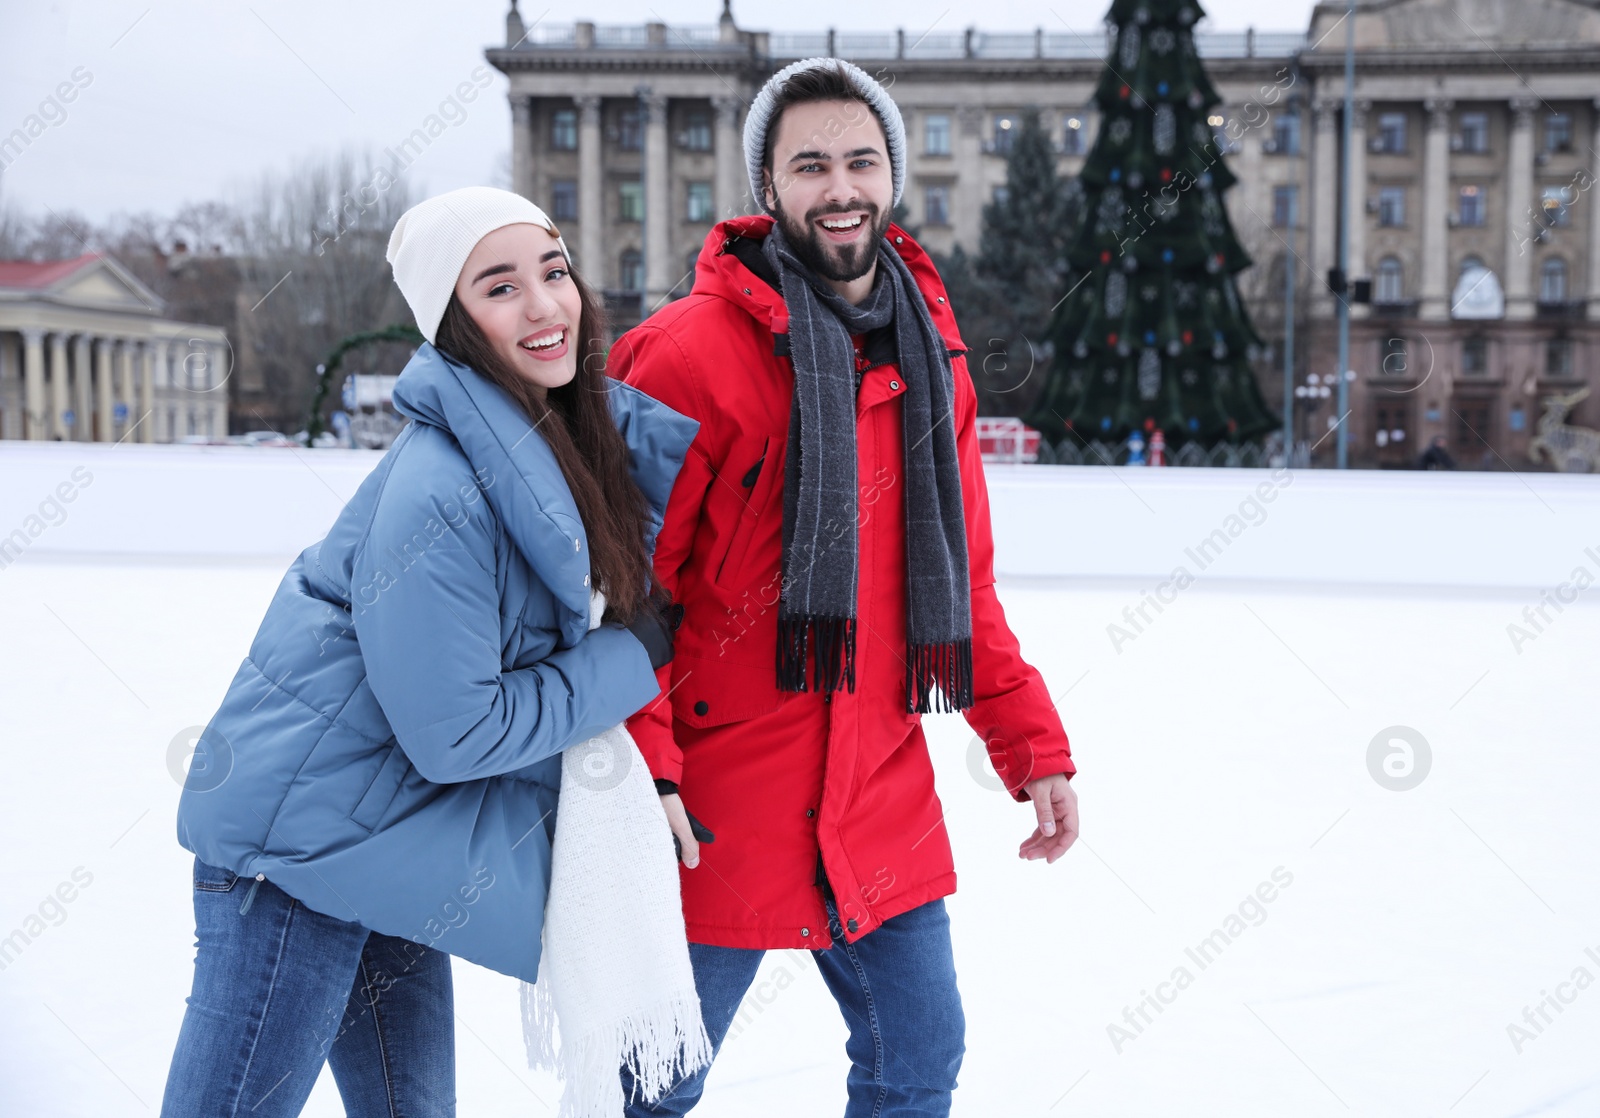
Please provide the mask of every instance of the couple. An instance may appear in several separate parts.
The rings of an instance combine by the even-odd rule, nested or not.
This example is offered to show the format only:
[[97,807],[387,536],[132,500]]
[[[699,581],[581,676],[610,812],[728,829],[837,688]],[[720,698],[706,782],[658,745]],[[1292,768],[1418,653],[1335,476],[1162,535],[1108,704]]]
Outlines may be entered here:
[[753,193],[764,213],[719,223],[700,252],[695,289],[604,349],[600,308],[551,221],[527,200],[475,187],[421,202],[399,220],[388,249],[397,282],[427,339],[396,383],[394,404],[412,420],[327,534],[293,564],[197,753],[179,810],[179,840],[195,859],[196,972],[164,1099],[164,1116],[297,1115],[326,1060],[351,1116],[454,1114],[452,953],[521,979],[531,1055],[549,1062],[553,1019],[560,1019],[563,1113],[682,1115],[692,1108],[766,948],[808,948],[848,1027],[847,1117],[947,1115],[966,1046],[944,899],[957,885],[920,715],[958,709],[983,740],[1006,788],[1037,820],[1018,856],[1056,861],[1079,831],[1069,744],[1040,675],[1024,661],[995,594],[988,506],[975,429],[976,400],[951,309],[931,260],[889,217],[903,190],[907,141],[899,112],[883,87],[848,62],[811,58],[777,72],[751,104],[742,139]]

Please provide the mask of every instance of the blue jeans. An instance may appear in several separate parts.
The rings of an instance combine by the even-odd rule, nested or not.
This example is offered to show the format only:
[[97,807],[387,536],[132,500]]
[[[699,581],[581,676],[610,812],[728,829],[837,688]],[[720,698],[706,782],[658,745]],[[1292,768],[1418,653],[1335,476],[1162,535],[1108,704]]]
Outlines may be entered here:
[[163,1099],[161,1118],[288,1118],[300,1114],[325,1061],[330,1064],[349,1118],[442,1118],[455,1115],[453,988],[449,957],[440,951],[312,911],[268,882],[245,878],[195,860],[194,881],[197,951],[194,979]]
[[[853,944],[845,943],[832,897],[825,900],[833,946],[811,953],[849,1028],[846,1050],[851,1060],[845,1118],[947,1118],[964,1050],[965,1019],[956,983],[947,912],[942,897],[891,918]],[[765,951],[689,943],[704,1024],[716,1052],[721,1047]],[[682,1080],[651,1106],[637,1096],[634,1078],[625,1066],[621,1071],[627,1118],[684,1115],[700,1101],[708,1066]]]

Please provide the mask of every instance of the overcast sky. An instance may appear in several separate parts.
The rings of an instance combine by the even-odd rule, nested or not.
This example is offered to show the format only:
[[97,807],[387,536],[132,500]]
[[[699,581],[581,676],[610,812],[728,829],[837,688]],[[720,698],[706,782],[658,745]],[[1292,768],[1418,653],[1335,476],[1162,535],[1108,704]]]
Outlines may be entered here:
[[[380,152],[399,142],[462,81],[472,81],[486,45],[503,43],[506,0],[253,0],[0,0],[0,137],[11,134],[66,82],[73,98],[0,176],[0,204],[33,213],[78,211],[97,221],[120,211],[171,212],[186,200],[233,199],[263,171],[350,146]],[[869,7],[856,0],[815,0],[805,5],[734,0],[734,18],[747,29],[940,29],[1019,30],[1040,25],[1091,29],[1102,21],[1109,0],[1089,4],[1014,0],[883,0]],[[505,77],[491,69],[492,83],[463,119],[429,147],[411,171],[419,195],[500,179],[510,146]],[[712,24],[720,13],[720,0],[614,0],[601,6],[563,0],[522,0],[524,19],[558,25],[589,17],[603,23]],[[1206,5],[1213,29],[1302,30],[1309,24],[1311,0],[1212,0]]]

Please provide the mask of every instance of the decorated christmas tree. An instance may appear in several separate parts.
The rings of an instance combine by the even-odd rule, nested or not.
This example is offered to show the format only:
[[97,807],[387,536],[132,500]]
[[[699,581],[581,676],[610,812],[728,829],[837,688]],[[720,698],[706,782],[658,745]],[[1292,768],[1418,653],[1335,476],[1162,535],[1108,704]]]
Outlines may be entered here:
[[1049,322],[1054,360],[1038,404],[1026,419],[1051,441],[1120,443],[1133,432],[1163,431],[1167,447],[1252,442],[1276,427],[1249,364],[1261,345],[1235,287],[1234,276],[1252,262],[1234,234],[1221,197],[1236,181],[1223,160],[1218,130],[1209,119],[1220,100],[1195,51],[1191,29],[1204,13],[1195,0],[1114,0],[1108,19],[1116,28],[1115,44],[1093,98],[1101,114],[1099,132],[1082,170],[1083,216],[1067,254],[1067,291]]

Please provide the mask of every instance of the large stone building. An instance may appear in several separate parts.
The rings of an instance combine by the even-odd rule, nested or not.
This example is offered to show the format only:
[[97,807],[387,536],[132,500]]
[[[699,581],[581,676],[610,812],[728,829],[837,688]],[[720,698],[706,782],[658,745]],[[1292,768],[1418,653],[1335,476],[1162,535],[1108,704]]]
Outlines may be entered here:
[[227,379],[232,356],[224,329],[166,318],[163,301],[112,257],[91,253],[73,259],[48,262],[0,261],[0,438],[97,442],[171,442],[192,436],[222,438],[228,431]]
[[[1600,178],[1600,9],[1595,0],[1358,0],[1355,18],[1356,68],[1349,197],[1340,201],[1345,4],[1318,5],[1307,33],[1195,32],[1196,44],[1226,105],[1214,119],[1240,184],[1226,196],[1234,226],[1257,262],[1240,283],[1268,347],[1257,372],[1270,401],[1282,401],[1286,261],[1295,263],[1296,386],[1335,375],[1334,300],[1326,285],[1342,221],[1349,230],[1350,276],[1371,279],[1373,301],[1352,308],[1350,446],[1353,465],[1405,465],[1436,435],[1445,436],[1464,466],[1523,465],[1540,398],[1600,380],[1600,228],[1590,190]],[[577,250],[577,262],[625,324],[690,289],[694,257],[713,221],[752,209],[740,148],[743,112],[765,78],[790,60],[819,54],[849,58],[887,84],[906,118],[910,144],[906,193],[909,224],[933,252],[977,248],[983,206],[1004,183],[1008,140],[1025,109],[1037,109],[1058,147],[1061,174],[1074,174],[1093,141],[1098,116],[1089,99],[1104,65],[1105,35],[1060,29],[787,33],[740,29],[725,3],[719,23],[707,26],[525,26],[513,1],[505,44],[486,55],[510,79],[513,187],[548,209]],[[1328,461],[1334,410],[1314,389],[1296,401],[1299,433]]]

